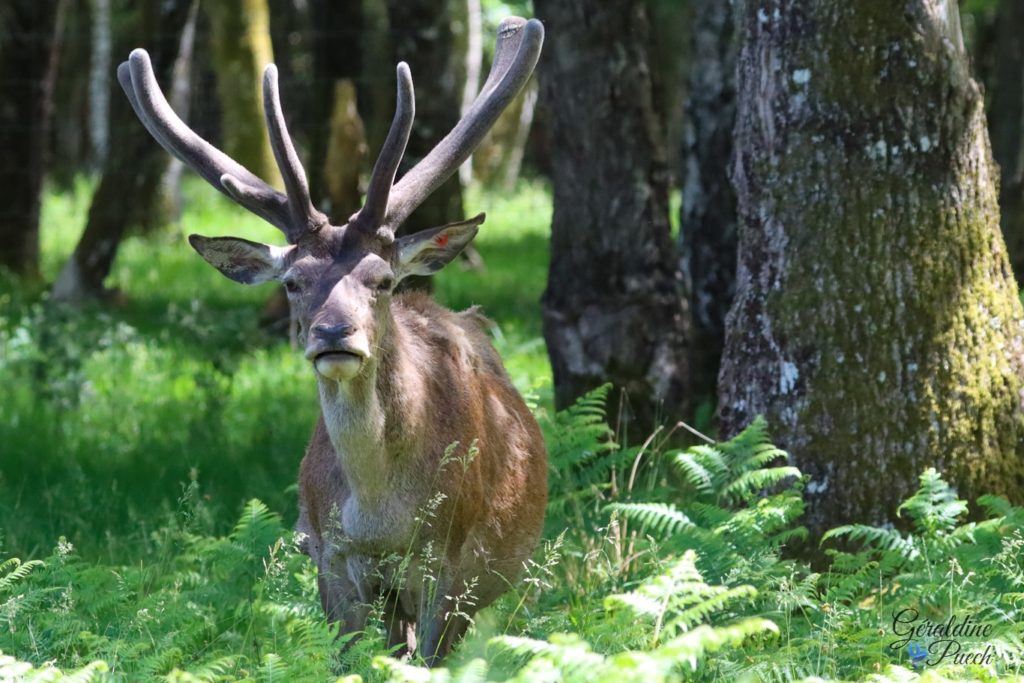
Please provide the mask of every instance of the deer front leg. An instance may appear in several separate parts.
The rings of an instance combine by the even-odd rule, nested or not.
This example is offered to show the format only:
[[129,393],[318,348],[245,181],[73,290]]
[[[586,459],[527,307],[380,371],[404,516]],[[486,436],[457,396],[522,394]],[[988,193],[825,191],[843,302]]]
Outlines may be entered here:
[[476,598],[457,570],[446,569],[441,571],[437,581],[432,591],[425,591],[421,599],[418,642],[419,652],[429,667],[437,666],[452,648],[464,635],[470,624],[470,617],[475,608]]
[[339,636],[364,630],[369,608],[360,598],[360,592],[356,584],[349,575],[346,557],[338,551],[324,553],[318,561],[318,588],[324,613],[330,623],[339,623]]

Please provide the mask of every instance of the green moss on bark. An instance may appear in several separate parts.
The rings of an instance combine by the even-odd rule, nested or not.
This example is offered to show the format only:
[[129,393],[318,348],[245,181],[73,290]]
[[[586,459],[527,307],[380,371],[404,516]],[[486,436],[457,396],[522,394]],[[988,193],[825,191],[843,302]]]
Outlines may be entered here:
[[994,491],[1018,497],[1024,488],[1024,321],[1000,232],[992,163],[979,90],[968,77],[955,26],[941,22],[930,3],[910,2],[902,14],[880,0],[837,5],[824,1],[783,4],[776,16],[751,3],[745,10],[747,41],[741,59],[737,185],[742,220],[737,302],[730,317],[721,390],[723,424],[731,433],[762,412],[801,468],[811,474],[809,523],[816,531],[846,521],[893,520],[896,504],[914,490],[918,473],[929,464],[938,467],[968,495]]

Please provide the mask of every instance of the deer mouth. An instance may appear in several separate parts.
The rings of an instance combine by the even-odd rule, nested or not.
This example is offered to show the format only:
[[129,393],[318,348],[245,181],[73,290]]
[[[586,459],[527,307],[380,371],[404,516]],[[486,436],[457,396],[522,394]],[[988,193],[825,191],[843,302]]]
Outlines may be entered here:
[[353,351],[335,350],[321,352],[314,357],[314,363],[322,359],[337,359],[342,360],[349,359],[362,360],[362,355]]
[[317,354],[312,361],[317,372],[325,378],[340,381],[350,379],[358,373],[364,360],[364,356],[354,351],[338,350],[329,350]]

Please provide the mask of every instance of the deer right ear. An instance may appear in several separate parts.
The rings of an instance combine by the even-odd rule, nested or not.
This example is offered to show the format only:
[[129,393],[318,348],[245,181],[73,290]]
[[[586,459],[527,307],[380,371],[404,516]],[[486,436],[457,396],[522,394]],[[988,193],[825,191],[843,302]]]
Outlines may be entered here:
[[268,245],[239,238],[225,237],[217,237],[211,238],[193,234],[188,239],[193,248],[208,262],[228,278],[244,284],[256,284],[279,278],[289,267],[294,246],[280,247]]

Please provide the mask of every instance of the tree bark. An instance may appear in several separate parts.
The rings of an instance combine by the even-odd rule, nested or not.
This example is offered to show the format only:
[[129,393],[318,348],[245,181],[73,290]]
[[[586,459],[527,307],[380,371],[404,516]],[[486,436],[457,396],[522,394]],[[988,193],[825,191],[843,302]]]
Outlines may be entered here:
[[273,184],[280,183],[280,178],[267,135],[262,103],[262,79],[265,66],[273,61],[267,0],[216,0],[203,4],[210,22],[212,59],[217,78],[217,89],[222,119],[221,128],[224,152],[260,177]]
[[714,396],[725,335],[725,319],[733,298],[736,264],[737,236],[736,199],[729,176],[733,147],[733,129],[735,118],[735,69],[736,63],[735,16],[732,4],[718,0],[695,0],[693,34],[682,147],[680,229],[680,268],[687,283],[693,320],[693,341],[691,357],[693,394],[700,399]]
[[995,34],[993,77],[990,86],[991,99],[988,112],[993,155],[1000,168],[1000,192],[1001,224],[1018,284],[1024,279],[1024,43],[1020,34],[1024,29],[1024,3],[1019,0],[1001,0],[994,28]]
[[[180,35],[177,53],[172,70],[171,86],[168,100],[172,108],[183,121],[188,121],[192,95],[192,69],[194,53],[194,47],[199,6],[199,0],[191,0],[187,18]],[[161,209],[159,213],[165,218],[175,222],[180,220],[182,212],[181,179],[185,168],[184,163],[174,156],[169,161],[160,182]]]
[[[343,130],[335,127],[339,115],[351,120],[350,113],[358,117],[358,112],[348,112],[346,104],[339,102],[339,86],[339,82],[344,81],[354,85],[357,89],[350,92],[352,103],[360,102],[366,94],[360,87],[364,65],[364,12],[361,0],[346,0],[342,2],[327,0],[314,0],[310,5],[310,10],[314,77],[312,81],[312,91],[309,134],[310,138],[309,163],[307,167],[310,177],[311,194],[335,223],[342,223],[360,207],[358,191],[352,197],[337,193],[337,184],[332,188],[331,150],[344,151],[337,144],[365,145],[365,136],[360,122],[357,126],[359,138],[350,140],[346,143],[336,138],[337,133]],[[344,160],[347,165],[358,164],[355,172],[361,171],[363,158]],[[353,134],[357,129],[349,127]]]
[[554,372],[556,407],[565,407],[577,396],[609,380],[625,395],[620,423],[630,424],[630,433],[642,438],[655,421],[683,417],[687,379],[687,311],[676,274],[676,261],[668,217],[668,173],[660,122],[654,108],[647,48],[650,28],[643,0],[608,3],[595,0],[536,0],[537,16],[544,21],[549,35],[539,68],[541,105],[547,109],[552,143],[559,150],[551,156],[554,200],[549,277],[544,297],[544,333]]
[[0,12],[0,106],[0,186],[0,265],[27,279],[36,280],[39,276],[39,221],[46,152],[49,136],[53,79],[56,51],[60,0],[17,0]]
[[[481,0],[462,0],[465,5],[466,26],[465,73],[460,111],[460,115],[465,115],[475,100],[479,91],[483,57],[482,13]],[[467,186],[473,181],[473,159],[471,155],[459,168],[459,179],[463,187]]]
[[[409,63],[416,89],[416,117],[400,173],[404,173],[424,157],[459,121],[466,66],[464,51],[466,46],[465,0],[387,0],[387,6],[394,58],[390,70],[390,91],[394,93],[394,63],[405,61]],[[428,198],[407,221],[400,234],[405,234],[463,219],[462,190],[457,173]],[[371,157],[377,153],[378,149],[371,149]],[[391,122],[390,113],[384,120]],[[464,20],[456,23],[456,17]]]
[[91,164],[94,170],[100,170],[109,149],[109,127],[110,83],[112,75],[111,0],[91,0],[91,45],[89,79],[89,122],[91,157]]
[[981,92],[969,73],[955,1],[911,0],[896,8],[887,0],[838,3],[827,0],[742,0],[737,7],[744,37],[738,65],[735,181],[740,220],[736,299],[728,317],[720,387],[720,417],[725,434],[732,435],[760,413],[768,418],[776,440],[809,477],[807,525],[815,534],[839,523],[896,521],[896,505],[915,489],[918,474],[934,465],[969,499],[983,492],[1003,493],[1020,502],[1024,484],[1024,316],[999,227],[995,167],[991,158]]
[[[111,130],[115,132],[103,169],[102,177],[92,199],[84,232],[53,286],[53,299],[73,304],[105,295],[103,283],[111,269],[120,243],[130,225],[138,216],[139,207],[152,207],[160,179],[168,163],[168,155],[152,138],[136,117],[116,79],[112,79],[110,98]],[[150,53],[158,79],[164,84],[168,83],[178,49],[180,32],[185,23],[189,4],[188,0],[149,0],[144,3],[134,3],[134,13],[129,15],[116,37],[115,55],[125,59],[133,47],[145,45]]]

